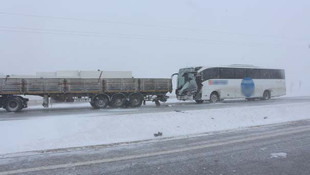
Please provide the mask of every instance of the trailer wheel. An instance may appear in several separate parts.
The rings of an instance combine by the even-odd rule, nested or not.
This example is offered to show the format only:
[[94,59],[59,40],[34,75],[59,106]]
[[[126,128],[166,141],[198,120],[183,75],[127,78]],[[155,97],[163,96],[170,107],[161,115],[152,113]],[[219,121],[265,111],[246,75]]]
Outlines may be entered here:
[[9,98],[7,102],[5,107],[6,111],[11,112],[17,112],[21,111],[21,110],[23,107],[23,103],[21,99],[17,97],[12,97],[10,98]]
[[131,107],[140,107],[142,104],[144,99],[142,95],[140,94],[131,94],[129,98],[129,103]]
[[109,100],[108,96],[104,95],[98,95],[94,97],[91,102],[92,107],[96,109],[105,108],[106,108],[109,102]]
[[118,108],[122,107],[125,103],[126,99],[124,95],[120,94],[117,94],[113,96],[111,102],[110,102],[112,107]]

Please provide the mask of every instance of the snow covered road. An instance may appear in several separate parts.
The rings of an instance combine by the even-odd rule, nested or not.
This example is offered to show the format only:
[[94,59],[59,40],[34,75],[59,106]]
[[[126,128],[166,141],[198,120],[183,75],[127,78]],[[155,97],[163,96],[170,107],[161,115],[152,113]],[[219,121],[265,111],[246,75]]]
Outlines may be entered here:
[[65,108],[61,107],[47,110],[41,109],[30,109],[20,113],[5,113],[1,110],[0,119],[0,135],[1,139],[0,154],[14,153],[19,152],[50,149],[106,144],[154,139],[154,133],[162,132],[164,137],[175,137],[193,135],[209,132],[241,128],[246,127],[293,121],[306,119],[310,119],[310,97],[297,97],[295,98],[281,98],[268,101],[259,101],[249,102],[239,101],[227,102],[216,104],[206,104],[198,105],[191,103],[169,103],[157,108],[152,105],[148,105],[141,108],[133,109],[122,109],[92,110],[88,107],[82,105],[70,108]]
[[0,175],[18,174],[29,175],[79,174],[94,174],[133,175],[158,174],[163,175],[178,174],[182,175],[221,174],[236,174],[240,175],[257,174],[271,175],[280,174],[288,174],[309,175],[309,170],[310,120],[304,120],[300,121],[283,123],[223,132],[214,132],[193,137],[189,137],[174,139],[162,139],[153,141],[107,146],[94,146],[72,149],[55,150],[46,152],[34,152],[26,154],[19,154],[8,157],[0,158]]
[[297,103],[310,102],[310,97],[283,97],[281,98],[276,98],[266,101],[247,101],[242,99],[240,100],[225,101],[220,103],[214,104],[210,104],[206,102],[202,104],[197,104],[194,102],[188,101],[184,102],[173,99],[169,99],[167,103],[161,103],[161,107],[156,107],[153,102],[147,102],[147,105],[137,108],[113,109],[106,109],[96,110],[92,109],[89,103],[58,104],[54,104],[49,108],[44,108],[40,105],[35,106],[31,106],[18,113],[7,113],[4,109],[0,109],[0,121],[13,120],[27,120],[35,118],[49,117],[68,116],[83,114],[86,116],[91,114],[104,116],[117,115],[139,114],[152,113],[170,112],[179,111],[199,110],[210,109],[217,109],[235,107],[265,106],[279,104],[288,104]]

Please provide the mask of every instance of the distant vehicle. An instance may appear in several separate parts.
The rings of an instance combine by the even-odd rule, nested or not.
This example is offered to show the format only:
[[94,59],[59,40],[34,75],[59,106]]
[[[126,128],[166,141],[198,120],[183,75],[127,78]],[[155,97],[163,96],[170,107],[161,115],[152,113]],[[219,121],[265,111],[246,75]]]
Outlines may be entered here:
[[285,71],[281,69],[258,68],[258,67],[243,65],[231,65],[233,66],[211,67],[193,67],[180,69],[179,72],[173,75],[178,75],[176,94],[178,100],[194,100],[198,103],[201,103],[205,101],[209,101],[213,103],[226,99],[245,98],[249,100],[258,99],[268,100],[272,97],[282,96],[286,94]]
[[22,95],[35,95],[43,97],[43,106],[48,107],[49,103],[49,98],[58,99],[67,99],[89,97],[91,106],[96,109],[105,108],[108,106],[115,107],[122,107],[124,106],[137,107],[141,106],[144,101],[153,101],[158,105],[160,101],[165,102],[167,99],[166,92],[172,92],[172,83],[170,78],[165,79],[149,78],[132,78],[131,73],[128,76],[128,72],[106,71],[87,71],[83,72],[69,71],[65,72],[58,72],[58,74],[50,73],[42,73],[38,76],[7,76],[0,79],[0,107],[4,108],[9,112],[17,112],[27,107],[28,99],[21,96]]

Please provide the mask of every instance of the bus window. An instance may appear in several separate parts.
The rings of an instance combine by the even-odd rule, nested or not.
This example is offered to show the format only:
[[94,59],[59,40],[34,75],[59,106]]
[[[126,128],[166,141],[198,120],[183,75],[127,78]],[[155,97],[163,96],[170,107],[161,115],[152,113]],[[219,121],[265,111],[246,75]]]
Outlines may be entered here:
[[208,69],[205,69],[202,73],[202,77],[203,81],[205,81],[211,79],[215,79],[219,78],[218,68],[212,68]]
[[237,68],[233,71],[235,71],[235,78],[238,79],[244,79],[246,76],[246,69]]
[[234,68],[220,68],[220,78],[223,79],[234,79],[235,77]]
[[261,79],[285,79],[284,71],[283,70],[271,69],[262,69],[261,72]]
[[269,70],[271,78],[272,79],[284,79],[284,74],[282,70]]
[[285,79],[285,71],[283,70],[279,70],[280,74],[280,78],[283,79]]
[[254,79],[261,79],[260,70],[256,69],[247,69],[247,77]]
[[262,69],[261,72],[261,78],[264,79],[272,79],[272,75],[271,70],[266,69]]

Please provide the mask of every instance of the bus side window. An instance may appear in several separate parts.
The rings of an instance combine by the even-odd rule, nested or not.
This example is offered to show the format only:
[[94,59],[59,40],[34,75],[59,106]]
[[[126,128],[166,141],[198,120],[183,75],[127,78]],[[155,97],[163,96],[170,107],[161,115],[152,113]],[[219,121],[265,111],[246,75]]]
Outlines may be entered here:
[[246,76],[246,69],[238,68],[236,68],[235,71],[235,79],[244,79]]
[[285,79],[284,75],[284,71],[282,70],[270,70],[270,73],[271,79]]
[[273,70],[264,69],[262,70],[261,71],[261,78],[264,79],[272,79],[272,76],[271,73],[272,75],[271,71]]
[[209,69],[205,69],[202,73],[202,80],[205,81],[211,79],[217,79],[218,77],[218,68],[211,68]]
[[220,72],[219,75],[220,73],[220,78],[223,79],[234,79],[235,77],[235,73],[234,68],[220,68]]
[[281,79],[285,79],[285,71],[283,70],[279,70],[280,74],[281,78],[280,76]]
[[261,71],[257,69],[247,69],[247,77],[254,79],[261,79],[261,74],[260,73]]

